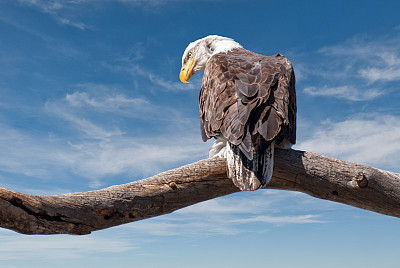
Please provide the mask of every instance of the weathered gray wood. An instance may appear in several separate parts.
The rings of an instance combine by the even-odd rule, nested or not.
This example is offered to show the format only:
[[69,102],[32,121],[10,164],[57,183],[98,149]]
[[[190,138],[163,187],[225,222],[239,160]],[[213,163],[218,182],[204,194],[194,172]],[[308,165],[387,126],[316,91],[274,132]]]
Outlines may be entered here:
[[[93,231],[169,213],[176,210],[206,200],[233,193],[238,191],[226,174],[226,161],[222,159],[207,159],[159,174],[150,178],[122,185],[118,185],[95,191],[67,194],[54,196],[30,195],[0,188],[0,226],[25,234],[88,234]],[[275,165],[274,174],[268,188],[298,191],[320,198],[334,201],[392,216],[400,217],[400,174],[389,172],[312,153],[293,150],[281,150],[277,149],[275,155]]]

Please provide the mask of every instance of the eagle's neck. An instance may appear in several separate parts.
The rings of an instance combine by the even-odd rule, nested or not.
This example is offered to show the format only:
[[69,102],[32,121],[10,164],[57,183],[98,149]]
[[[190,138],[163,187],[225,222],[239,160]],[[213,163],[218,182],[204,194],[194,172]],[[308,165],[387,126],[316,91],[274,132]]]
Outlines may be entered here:
[[226,53],[236,48],[242,48],[242,46],[238,43],[231,39],[224,39],[222,40],[218,40],[213,42],[212,47],[214,51],[213,52],[211,56],[212,56],[219,53]]

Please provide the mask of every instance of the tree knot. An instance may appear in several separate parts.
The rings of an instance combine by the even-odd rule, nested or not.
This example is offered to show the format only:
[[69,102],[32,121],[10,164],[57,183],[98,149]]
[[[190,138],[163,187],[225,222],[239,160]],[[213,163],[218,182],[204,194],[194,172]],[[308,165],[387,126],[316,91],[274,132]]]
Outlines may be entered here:
[[363,172],[359,172],[354,178],[353,180],[356,182],[359,188],[366,188],[368,185],[368,181],[364,173]]

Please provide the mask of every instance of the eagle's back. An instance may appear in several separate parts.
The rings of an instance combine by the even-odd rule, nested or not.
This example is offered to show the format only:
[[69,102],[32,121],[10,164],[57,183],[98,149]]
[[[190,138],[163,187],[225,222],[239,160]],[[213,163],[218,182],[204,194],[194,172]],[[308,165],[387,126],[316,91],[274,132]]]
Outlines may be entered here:
[[229,52],[217,54],[210,58],[205,68],[199,100],[202,136],[204,141],[212,137],[222,135],[227,138],[233,150],[248,165],[254,165],[253,157],[260,157],[273,141],[278,144],[285,139],[294,145],[296,138],[296,106],[295,79],[293,69],[289,60],[279,54],[272,56],[265,56],[251,52],[241,48],[237,48]]

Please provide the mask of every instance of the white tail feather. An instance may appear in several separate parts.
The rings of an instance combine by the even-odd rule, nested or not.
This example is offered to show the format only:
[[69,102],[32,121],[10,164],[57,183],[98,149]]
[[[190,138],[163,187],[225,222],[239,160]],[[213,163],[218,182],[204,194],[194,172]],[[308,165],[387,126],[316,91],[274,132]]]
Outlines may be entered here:
[[[222,157],[227,159],[227,164],[228,176],[239,189],[243,191],[256,190],[267,185],[271,178],[273,173],[274,157],[274,152],[275,142],[273,141],[267,149],[263,153],[253,152],[253,159],[251,163],[250,169],[245,166],[239,154],[235,153],[226,138],[221,135],[215,139],[215,141],[209,152],[209,158],[218,157]],[[260,179],[256,174],[262,174]],[[262,168],[261,172],[257,169]]]
[[212,146],[209,151],[209,158],[217,157],[226,158],[226,148],[228,147],[227,144],[227,140],[224,136],[220,135],[215,140]]
[[[242,191],[253,191],[258,189],[268,184],[272,176],[273,171],[274,155],[274,141],[262,154],[255,153],[252,161],[252,165],[249,170],[244,164],[240,156],[234,152],[229,144],[226,147],[226,155],[227,161],[228,177],[232,179],[233,183]],[[262,174],[262,178],[259,179],[255,174]],[[262,172],[259,172],[258,168],[262,168]]]

